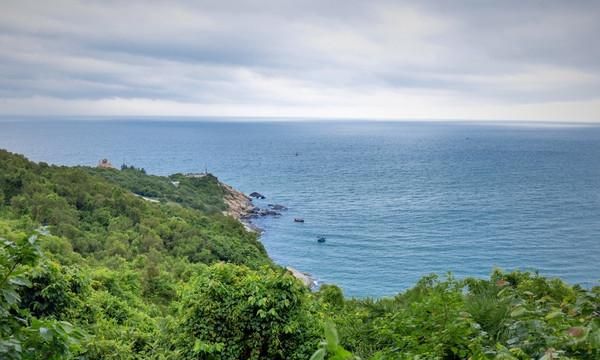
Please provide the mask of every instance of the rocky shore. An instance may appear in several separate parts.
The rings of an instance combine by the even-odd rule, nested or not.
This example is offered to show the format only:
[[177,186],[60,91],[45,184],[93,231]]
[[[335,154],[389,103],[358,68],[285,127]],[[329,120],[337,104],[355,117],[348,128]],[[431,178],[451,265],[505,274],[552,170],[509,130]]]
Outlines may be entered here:
[[225,193],[224,197],[224,201],[228,208],[225,212],[225,214],[233,217],[239,220],[243,219],[249,214],[254,211],[255,207],[252,202],[250,197],[228,185],[221,182],[221,185]]
[[262,229],[252,223],[251,219],[259,215],[264,216],[271,214],[266,214],[260,213],[260,209],[253,204],[251,198],[245,194],[230,186],[221,182],[220,183],[225,192],[224,201],[228,209],[223,213],[226,215],[232,216],[243,224],[247,231],[253,232],[262,233]]
[[224,200],[228,208],[224,213],[235,218],[241,222],[249,231],[261,232],[264,231],[252,223],[252,219],[268,216],[278,217],[282,215],[281,212],[287,210],[287,207],[279,204],[268,204],[266,208],[259,208],[252,203],[252,198],[265,199],[264,195],[254,192],[249,196],[224,183],[220,183],[225,193]]
[[[264,195],[257,193],[252,193],[251,197],[226,184],[220,183],[225,193],[224,200],[228,208],[224,213],[235,218],[242,223],[247,230],[259,233],[263,233],[263,230],[254,225],[251,219],[263,216],[273,216],[277,217],[281,215],[280,211],[284,211],[288,208],[279,204],[268,204],[266,208],[260,209],[252,203],[252,197],[260,199],[265,199]],[[288,266],[286,268],[291,274],[302,282],[306,286],[311,289],[317,287],[317,282],[310,274],[302,272],[294,268]]]
[[317,286],[317,282],[310,274],[302,272],[292,267],[289,266],[285,268],[292,274],[292,275],[298,279],[306,286],[310,289],[312,289],[316,287]]

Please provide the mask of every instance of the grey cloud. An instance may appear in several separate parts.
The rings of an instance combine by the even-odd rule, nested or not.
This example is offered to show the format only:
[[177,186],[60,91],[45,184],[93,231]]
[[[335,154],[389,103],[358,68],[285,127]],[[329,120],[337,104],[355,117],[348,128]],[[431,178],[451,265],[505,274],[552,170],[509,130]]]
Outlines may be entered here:
[[[489,2],[471,1],[431,1],[409,2],[383,1],[266,1],[181,1],[60,1],[49,3],[10,1],[3,3],[0,18],[0,98],[24,98],[36,96],[64,99],[106,99],[110,98],[153,99],[209,104],[256,103],[260,105],[301,105],[329,97],[333,93],[376,93],[382,91],[442,91],[469,99],[516,104],[536,102],[595,100],[600,97],[600,46],[596,38],[600,31],[600,2],[517,1]],[[280,87],[289,92],[281,95]]]
[[430,2],[420,3],[426,10],[455,20],[460,30],[456,36],[446,39],[450,43],[472,48],[493,58],[511,62],[535,63],[598,68],[600,63],[596,60],[600,54],[600,43],[596,39],[600,29],[598,18],[600,11],[600,3],[596,1],[515,1],[489,2],[473,1],[451,2]]

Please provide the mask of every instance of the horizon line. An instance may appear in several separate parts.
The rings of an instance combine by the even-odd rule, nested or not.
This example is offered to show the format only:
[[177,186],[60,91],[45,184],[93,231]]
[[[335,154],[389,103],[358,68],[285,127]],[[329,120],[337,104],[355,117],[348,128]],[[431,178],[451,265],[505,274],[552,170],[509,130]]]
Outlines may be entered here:
[[121,120],[138,121],[158,121],[163,120],[177,122],[216,122],[243,123],[247,122],[266,123],[283,123],[288,122],[292,123],[305,122],[358,122],[381,123],[460,123],[483,124],[500,124],[523,125],[533,124],[544,125],[596,126],[600,126],[600,120],[579,120],[575,121],[563,120],[502,119],[446,118],[392,118],[334,117],[281,116],[264,116],[206,115],[59,115],[40,115],[36,114],[28,115],[10,115],[0,114],[0,121],[34,120],[51,121],[59,120],[68,121],[117,121]]

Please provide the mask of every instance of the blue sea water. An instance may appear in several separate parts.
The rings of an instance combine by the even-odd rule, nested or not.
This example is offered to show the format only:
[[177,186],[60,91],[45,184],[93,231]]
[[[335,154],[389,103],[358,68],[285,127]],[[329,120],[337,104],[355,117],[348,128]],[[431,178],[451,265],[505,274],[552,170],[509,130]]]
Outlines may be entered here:
[[[268,198],[259,204],[278,203],[290,208],[282,217],[262,219],[256,223],[265,229],[262,240],[274,261],[314,274],[321,282],[339,284],[349,296],[381,296],[392,295],[413,285],[423,274],[452,272],[457,276],[487,276],[495,266],[505,269],[530,269],[588,287],[597,284],[600,277],[600,126],[586,126],[402,122],[392,123],[354,122],[199,122],[114,120],[110,121],[35,121],[21,119],[0,121],[0,148],[24,154],[33,160],[68,165],[84,164],[93,166],[102,158],[108,158],[115,164],[128,163],[162,175],[178,172],[201,172],[206,168],[224,181],[247,193],[257,190]],[[305,224],[293,223],[293,217],[304,217]],[[328,238],[325,244],[316,243],[319,235]]]

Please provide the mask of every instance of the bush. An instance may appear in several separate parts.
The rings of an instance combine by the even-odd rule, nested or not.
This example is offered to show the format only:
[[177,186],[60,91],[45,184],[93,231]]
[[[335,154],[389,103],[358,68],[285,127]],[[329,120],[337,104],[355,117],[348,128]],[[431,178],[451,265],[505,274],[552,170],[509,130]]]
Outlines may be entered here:
[[21,295],[24,289],[32,286],[30,270],[37,263],[40,254],[36,235],[13,242],[0,238],[0,359],[62,359],[69,358],[80,351],[79,343],[83,338],[83,333],[67,322],[40,318],[33,314],[22,304]]
[[283,271],[264,268],[259,271],[253,271],[245,267],[225,264],[217,264],[210,267],[207,272],[196,277],[184,287],[182,298],[179,304],[176,347],[182,359],[290,359],[308,359],[318,343],[319,330],[315,316],[311,308],[308,290],[294,278]]

